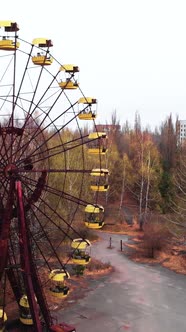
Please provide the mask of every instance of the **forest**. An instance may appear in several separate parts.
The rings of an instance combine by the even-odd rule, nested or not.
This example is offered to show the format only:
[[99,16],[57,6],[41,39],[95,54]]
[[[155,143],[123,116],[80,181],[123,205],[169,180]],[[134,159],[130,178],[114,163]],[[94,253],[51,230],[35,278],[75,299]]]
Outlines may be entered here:
[[[108,149],[107,153],[99,161],[97,156],[87,156],[85,162],[85,167],[90,170],[97,167],[105,168],[109,170],[109,190],[105,193],[97,193],[96,201],[104,205],[106,215],[109,204],[115,202],[118,207],[118,216],[125,204],[125,197],[128,196],[135,202],[137,212],[136,217],[141,230],[143,227],[144,223],[149,223],[152,216],[157,215],[163,220],[170,223],[172,231],[183,234],[186,225],[184,220],[186,208],[186,201],[185,197],[186,189],[186,175],[185,144],[179,140],[179,121],[177,118],[174,124],[171,113],[163,122],[160,127],[152,131],[148,128],[143,129],[141,124],[140,115],[136,113],[133,127],[128,122],[121,124],[114,110],[109,123],[111,129],[108,134]],[[78,197],[81,189],[81,198],[85,198],[90,201],[95,201],[95,193],[91,193],[90,189],[90,177],[84,178],[83,187],[80,185],[83,175],[74,173],[68,175],[65,183],[72,195]],[[81,147],[69,151],[68,158],[65,162],[68,168],[68,162],[75,168],[81,168],[82,159],[78,157]],[[60,208],[65,209],[66,219],[71,218],[73,213],[73,204],[68,201]],[[67,128],[62,134],[63,138],[66,142],[70,141],[76,137],[77,133]],[[64,164],[63,156],[58,156],[51,159],[55,166]],[[50,180],[56,182],[56,184],[61,184],[57,174]],[[86,126],[83,130],[85,136],[90,133]],[[84,150],[88,149],[85,144]]]

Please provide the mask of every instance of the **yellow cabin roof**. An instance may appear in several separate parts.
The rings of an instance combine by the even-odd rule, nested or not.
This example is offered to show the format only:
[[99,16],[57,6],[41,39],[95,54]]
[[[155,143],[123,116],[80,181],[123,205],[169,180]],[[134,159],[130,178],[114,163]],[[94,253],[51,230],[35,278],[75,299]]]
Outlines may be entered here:
[[109,173],[108,169],[102,169],[104,168],[100,169],[92,169],[91,174],[90,172],[91,176],[102,176],[109,175]]
[[29,304],[28,300],[27,295],[24,294],[21,298],[19,302],[19,304],[23,307],[29,308]]
[[107,134],[103,132],[92,132],[94,133],[90,133],[88,137],[90,139],[105,138],[107,138]]
[[53,46],[53,44],[51,40],[50,39],[42,38],[35,38],[34,40],[33,38],[32,44],[35,45],[42,47],[49,47]]
[[60,282],[64,281],[65,276],[66,278],[70,278],[70,277],[69,273],[65,271],[62,269],[54,269],[56,270],[52,270],[49,275],[49,279],[53,280],[51,281],[57,281],[59,282],[62,281]]
[[97,213],[104,212],[104,210],[103,206],[99,205],[93,206],[95,205],[90,205],[90,204],[85,207],[85,212],[90,213]]
[[12,23],[11,21],[0,21],[0,27],[10,27]]
[[0,21],[0,27],[4,27],[5,29],[5,31],[18,31],[19,29],[19,27],[17,23],[16,22],[8,21]]
[[7,316],[5,312],[4,313],[3,309],[0,309],[0,317],[1,319],[4,315],[4,321],[8,320],[7,319]]
[[61,66],[59,70],[62,71],[68,72],[71,73],[79,72],[79,67],[75,65],[71,64],[65,64]]
[[87,97],[83,98],[83,97],[79,99],[78,102],[80,104],[96,104],[97,103],[97,99],[91,97]]
[[80,249],[78,250],[86,249],[86,247],[91,245],[90,241],[86,239],[84,240],[81,238],[76,238],[78,239],[74,239],[71,244],[71,247],[75,249]]

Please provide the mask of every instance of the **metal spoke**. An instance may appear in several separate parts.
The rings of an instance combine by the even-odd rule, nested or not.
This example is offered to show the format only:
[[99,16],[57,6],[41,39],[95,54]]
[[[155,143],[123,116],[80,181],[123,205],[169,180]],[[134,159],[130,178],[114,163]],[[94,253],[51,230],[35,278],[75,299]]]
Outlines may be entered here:
[[[0,280],[2,289],[2,307],[4,311],[7,299],[7,282],[12,291],[16,302],[21,310],[20,300],[24,294],[28,301],[26,309],[35,332],[42,332],[40,310],[45,331],[53,330],[54,323],[51,316],[44,289],[50,279],[46,280],[46,274],[58,269],[68,276],[69,261],[71,257],[64,252],[64,245],[70,245],[75,236],[83,239],[81,232],[76,225],[77,216],[81,215],[81,208],[97,203],[98,193],[87,195],[84,185],[89,186],[89,176],[92,170],[85,165],[91,164],[86,158],[87,144],[89,136],[82,124],[80,115],[83,111],[79,103],[84,99],[86,100],[84,109],[88,108],[86,98],[75,78],[79,68],[72,65],[62,65],[50,52],[52,41],[44,38],[36,38],[30,43],[18,37],[19,28],[16,22],[0,21],[0,26],[8,37],[0,36],[0,109],[1,113],[0,120],[0,240]],[[96,124],[92,119],[93,128]],[[64,79],[59,76],[66,75]],[[70,80],[72,85],[67,84]],[[69,66],[74,68],[69,70]]]

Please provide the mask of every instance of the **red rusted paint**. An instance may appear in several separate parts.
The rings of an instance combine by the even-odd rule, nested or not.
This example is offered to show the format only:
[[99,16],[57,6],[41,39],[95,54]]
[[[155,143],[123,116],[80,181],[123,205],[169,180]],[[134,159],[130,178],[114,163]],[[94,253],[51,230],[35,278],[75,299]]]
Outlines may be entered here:
[[32,275],[33,272],[31,267],[29,242],[28,235],[26,227],[26,223],[25,216],[23,200],[21,181],[17,181],[16,184],[16,188],[18,203],[18,214],[20,233],[20,248],[21,256],[20,254],[21,262],[21,267],[24,272],[23,276],[26,290],[26,295],[27,295],[35,330],[38,332],[42,332],[42,328],[39,316],[39,312],[37,304],[35,297],[33,284]]
[[64,323],[62,323],[55,325],[51,326],[50,330],[53,332],[76,332],[76,331],[75,327],[67,324],[63,322]]

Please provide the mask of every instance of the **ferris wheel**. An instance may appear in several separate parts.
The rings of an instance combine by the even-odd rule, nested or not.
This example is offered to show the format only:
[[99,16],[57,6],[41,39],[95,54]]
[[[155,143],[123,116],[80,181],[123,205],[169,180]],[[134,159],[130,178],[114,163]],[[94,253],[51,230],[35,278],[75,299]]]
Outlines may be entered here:
[[[6,310],[7,294],[10,289],[17,303],[20,314],[19,321],[24,326],[23,331],[27,328],[35,332],[46,331],[76,331],[62,322],[55,323],[50,311],[45,284],[48,288],[52,295],[60,299],[68,295],[69,289],[64,280],[70,278],[67,261],[62,258],[62,245],[67,239],[72,241],[72,259],[75,264],[86,265],[90,261],[90,257],[85,251],[90,242],[82,237],[74,225],[83,210],[83,220],[86,227],[96,229],[103,227],[104,223],[104,209],[98,200],[99,193],[108,191],[108,170],[102,165],[101,156],[107,153],[107,137],[105,133],[96,131],[95,121],[97,114],[97,99],[93,97],[88,97],[82,92],[79,82],[79,69],[77,65],[69,64],[62,64],[52,55],[51,51],[53,44],[50,39],[42,38],[35,38],[31,43],[20,38],[18,23],[9,21],[0,21],[0,178],[0,277],[1,283],[0,324],[0,331],[5,330],[8,314]],[[87,133],[80,123],[90,119],[93,123],[93,129],[91,133]],[[94,168],[87,155],[96,157],[97,161]]]

